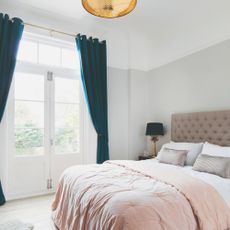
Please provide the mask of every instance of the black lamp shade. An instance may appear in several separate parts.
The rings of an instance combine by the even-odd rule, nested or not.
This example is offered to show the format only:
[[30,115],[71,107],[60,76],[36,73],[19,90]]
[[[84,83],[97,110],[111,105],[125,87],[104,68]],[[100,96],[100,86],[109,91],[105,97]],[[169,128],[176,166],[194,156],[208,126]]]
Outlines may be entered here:
[[146,136],[153,136],[164,135],[164,133],[163,124],[161,123],[151,122],[153,123],[147,123],[146,132]]

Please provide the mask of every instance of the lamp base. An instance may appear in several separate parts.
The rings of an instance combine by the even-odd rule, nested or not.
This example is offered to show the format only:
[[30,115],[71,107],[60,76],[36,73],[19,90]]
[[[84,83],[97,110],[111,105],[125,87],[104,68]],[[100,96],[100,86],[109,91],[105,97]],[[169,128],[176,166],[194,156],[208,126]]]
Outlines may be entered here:
[[156,157],[157,156],[156,143],[159,139],[158,140],[158,136],[151,136],[151,140],[153,143],[153,157]]

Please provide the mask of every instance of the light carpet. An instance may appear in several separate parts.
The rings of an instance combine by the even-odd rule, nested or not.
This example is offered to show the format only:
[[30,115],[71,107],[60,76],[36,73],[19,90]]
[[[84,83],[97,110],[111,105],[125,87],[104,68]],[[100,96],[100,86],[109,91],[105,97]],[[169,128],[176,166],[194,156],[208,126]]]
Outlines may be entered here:
[[33,225],[28,223],[24,223],[19,220],[9,220],[11,221],[7,221],[2,223],[0,221],[0,230],[31,230],[35,227]]

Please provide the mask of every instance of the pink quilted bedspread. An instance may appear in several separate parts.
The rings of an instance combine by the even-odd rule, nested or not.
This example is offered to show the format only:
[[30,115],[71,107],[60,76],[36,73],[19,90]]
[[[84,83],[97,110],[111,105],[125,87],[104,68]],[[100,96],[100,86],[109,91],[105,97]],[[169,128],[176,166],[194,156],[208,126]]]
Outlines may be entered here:
[[168,171],[168,167],[163,164],[153,164],[153,167],[147,167],[142,161],[110,161],[100,165],[78,166],[72,167],[65,171],[62,176],[52,205],[54,222],[60,230],[164,230],[225,230],[230,229],[230,209],[215,189],[204,182],[183,173],[178,169]]

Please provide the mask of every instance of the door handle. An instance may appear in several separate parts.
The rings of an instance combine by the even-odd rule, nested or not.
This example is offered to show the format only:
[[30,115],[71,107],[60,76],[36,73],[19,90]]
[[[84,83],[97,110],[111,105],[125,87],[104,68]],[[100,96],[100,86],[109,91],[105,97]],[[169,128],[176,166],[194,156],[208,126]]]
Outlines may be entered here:
[[50,139],[50,145],[53,146],[54,144],[54,143],[53,139]]

